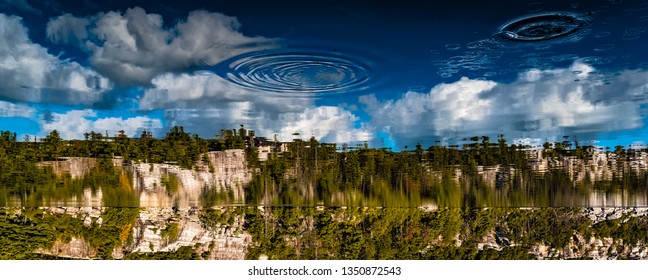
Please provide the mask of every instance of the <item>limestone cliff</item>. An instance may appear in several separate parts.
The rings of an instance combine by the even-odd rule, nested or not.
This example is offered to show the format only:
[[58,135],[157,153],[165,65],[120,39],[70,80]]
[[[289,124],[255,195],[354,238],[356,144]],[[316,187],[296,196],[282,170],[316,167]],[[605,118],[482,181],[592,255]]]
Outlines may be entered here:
[[[200,199],[205,191],[220,192],[226,191],[231,193],[236,201],[244,201],[244,192],[243,188],[251,179],[251,173],[247,170],[244,151],[238,149],[225,151],[209,152],[204,156],[209,162],[199,161],[191,171],[172,164],[151,164],[145,163],[133,164],[125,169],[133,173],[133,181],[132,185],[136,191],[140,193],[140,206],[144,207],[153,206],[172,206],[187,207],[200,205]],[[170,195],[164,182],[178,184],[178,188]],[[174,179],[178,182],[167,182]]]
[[[257,245],[260,240],[254,240],[245,227],[244,215],[235,213],[224,220],[206,218],[209,211],[223,213],[228,210],[221,208],[141,208],[138,213],[132,227],[127,227],[126,235],[130,235],[129,241],[113,249],[111,257],[117,259],[124,258],[134,254],[172,252],[188,248],[203,259],[244,259],[249,249]],[[591,221],[590,228],[605,223],[622,225],[634,218],[642,218],[637,227],[629,226],[628,230],[636,235],[639,241],[625,240],[619,236],[611,235],[589,234],[585,236],[576,231],[569,233],[570,239],[563,247],[553,247],[542,240],[538,240],[526,245],[517,244],[512,237],[514,234],[506,224],[499,224],[484,235],[478,243],[464,242],[462,232],[455,236],[451,246],[461,247],[468,246],[479,251],[492,250],[500,251],[513,248],[523,248],[531,258],[543,259],[648,259],[648,245],[643,242],[646,231],[646,221],[644,217],[648,216],[648,208],[583,208],[569,214]],[[59,257],[79,259],[96,259],[101,249],[91,245],[80,236],[74,235],[66,240],[54,240],[52,248],[41,248],[37,252]],[[109,208],[69,208],[58,207],[54,208],[41,208],[51,215],[69,215],[83,222],[83,227],[108,227],[102,219],[102,214]],[[316,231],[317,223],[312,216],[305,216],[291,231],[303,233],[305,237],[300,234],[283,237],[288,247],[302,248],[315,237],[310,234]],[[330,218],[337,223],[345,223],[345,212],[338,212]],[[267,225],[272,225],[277,222],[271,214],[258,212],[266,221]],[[438,244],[434,240],[426,247],[443,246],[443,238],[439,235]],[[527,209],[523,211],[534,211],[534,209]],[[20,209],[15,213],[20,216]]]
[[[180,247],[187,246],[191,247],[206,259],[244,259],[248,243],[251,242],[251,237],[242,230],[243,221],[242,217],[237,217],[232,225],[220,224],[215,227],[209,228],[199,221],[199,214],[200,210],[194,209],[148,208],[142,210],[133,232],[134,236],[134,243],[128,248],[129,252],[145,253],[150,252],[165,252],[178,250]],[[179,230],[176,236],[165,236],[162,232],[172,226],[176,226]]]
[[[131,230],[132,242],[124,246],[118,246],[112,251],[111,258],[120,259],[128,254],[166,252],[175,251],[182,247],[190,247],[204,259],[244,259],[248,245],[251,241],[251,236],[242,229],[244,221],[242,216],[236,216],[231,223],[218,223],[207,226],[200,221],[200,216],[203,210],[192,208],[141,208],[138,216]],[[80,236],[74,236],[68,240],[56,240],[51,248],[39,248],[38,253],[64,258],[81,259],[98,259],[98,248],[94,247]],[[68,215],[83,221],[83,227],[103,227],[101,213],[107,208],[87,207],[55,207],[51,208],[40,208],[52,215]],[[168,234],[168,229],[172,227],[176,229],[173,234]]]
[[[203,155],[199,161],[195,164],[193,169],[186,169],[171,163],[137,163],[116,158],[112,160],[114,166],[121,169],[133,179],[130,184],[139,196],[139,207],[157,207],[174,206],[181,207],[202,206],[201,199],[208,193],[217,193],[226,192],[236,202],[244,202],[244,186],[251,181],[252,175],[247,166],[244,150],[238,149],[210,152]],[[51,166],[54,172],[59,175],[69,174],[73,178],[81,178],[97,165],[97,160],[93,158],[73,157],[66,157],[56,161],[48,161],[39,163],[40,166]],[[71,201],[64,201],[62,206],[103,206],[101,202],[101,193],[97,194],[84,194],[84,200],[80,201],[74,197]],[[58,206],[57,201],[47,205]]]
[[89,170],[93,168],[97,165],[97,161],[95,158],[75,157],[63,157],[56,161],[48,161],[42,162],[37,165],[42,166],[51,166],[54,172],[59,175],[65,174],[69,174],[73,178],[80,178],[84,176]]

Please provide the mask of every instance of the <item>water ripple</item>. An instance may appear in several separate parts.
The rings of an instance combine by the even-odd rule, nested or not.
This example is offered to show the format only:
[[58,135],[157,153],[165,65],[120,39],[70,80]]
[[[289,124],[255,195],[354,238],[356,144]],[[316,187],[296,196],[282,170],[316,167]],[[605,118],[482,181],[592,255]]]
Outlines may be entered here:
[[572,13],[562,12],[553,12],[549,13],[543,13],[530,15],[516,19],[502,26],[496,35],[500,38],[505,40],[523,42],[536,42],[549,40],[573,34],[589,24],[590,20]]
[[367,89],[372,78],[372,68],[370,63],[354,57],[347,57],[338,52],[326,52],[307,50],[296,50],[284,49],[276,51],[250,53],[236,58],[229,64],[224,77],[228,80],[242,87],[254,90],[262,91],[279,96],[292,97],[322,97],[347,93]]

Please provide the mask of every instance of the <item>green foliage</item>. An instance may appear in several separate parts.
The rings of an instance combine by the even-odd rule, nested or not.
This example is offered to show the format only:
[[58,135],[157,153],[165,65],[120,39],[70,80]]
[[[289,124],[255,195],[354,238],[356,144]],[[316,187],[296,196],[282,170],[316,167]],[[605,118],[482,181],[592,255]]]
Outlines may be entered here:
[[601,221],[592,226],[596,236],[600,238],[605,237],[610,237],[617,239],[624,240],[624,243],[631,244],[636,244],[639,242],[648,243],[648,219],[641,217],[623,217],[618,219]]
[[166,228],[162,229],[161,232],[161,237],[168,242],[171,242],[176,241],[180,234],[180,230],[179,225],[178,223],[169,223]]
[[[13,199],[26,206],[41,206],[82,198],[85,191],[102,192],[104,206],[138,206],[139,198],[132,185],[132,176],[113,166],[112,159],[119,157],[136,162],[155,163],[176,163],[185,169],[205,165],[210,173],[215,171],[205,152],[237,148],[245,150],[247,166],[253,171],[252,181],[245,186],[246,202],[253,205],[326,205],[327,209],[320,211],[300,207],[266,208],[262,214],[257,209],[227,208],[223,210],[210,209],[201,214],[201,222],[212,231],[232,225],[237,217],[245,215],[245,229],[253,235],[254,243],[248,250],[248,258],[257,258],[264,253],[274,259],[378,259],[527,258],[530,246],[540,243],[556,248],[565,248],[576,235],[618,238],[630,244],[648,241],[648,223],[645,218],[630,217],[593,224],[574,209],[553,208],[528,210],[508,209],[476,209],[472,207],[492,206],[553,205],[557,199],[569,199],[570,194],[585,194],[592,189],[606,192],[615,190],[642,191],[648,186],[648,173],[624,173],[607,181],[574,183],[572,175],[564,170],[551,170],[541,175],[530,171],[528,155],[522,146],[509,145],[502,136],[492,143],[487,136],[469,138],[463,148],[432,146],[426,149],[420,144],[412,151],[393,152],[387,149],[347,148],[339,152],[334,144],[319,143],[315,138],[288,143],[288,152],[270,154],[267,161],[259,162],[257,149],[251,145],[254,134],[242,127],[223,131],[214,139],[205,139],[186,133],[182,127],[173,127],[163,139],[155,139],[147,131],[133,140],[122,134],[112,137],[93,132],[86,134],[85,140],[62,140],[55,130],[41,141],[17,141],[15,133],[0,131],[0,206],[5,206]],[[0,248],[9,248],[0,258],[36,258],[35,248],[49,248],[55,240],[66,241],[79,236],[97,249],[101,258],[109,258],[114,248],[126,246],[132,241],[132,229],[138,208],[109,208],[102,214],[103,226],[84,228],[80,220],[65,216],[45,214],[34,208],[16,216],[6,211],[0,215]],[[54,174],[52,167],[39,164],[45,160],[57,161],[62,157],[92,157],[98,163],[81,178]],[[544,155],[556,160],[572,156],[586,161],[590,156],[587,147],[570,147],[570,142],[545,144]],[[511,172],[512,176],[493,187],[479,177],[478,166],[495,166]],[[476,244],[495,231],[517,245],[500,250],[476,250]],[[206,192],[201,200],[206,203],[230,204],[234,201],[232,192]],[[180,185],[175,174],[168,174],[161,182],[170,196],[177,193]],[[188,248],[176,252],[153,254],[149,257],[198,257]],[[165,239],[175,240],[179,233],[179,224],[171,223],[162,232]],[[430,201],[441,207],[451,207],[432,212],[423,212],[407,206],[419,206]],[[615,154],[620,164],[633,157],[633,152],[616,146]],[[457,168],[465,175],[460,179],[453,174]],[[510,190],[502,203],[501,190]],[[387,207],[380,209],[354,207],[376,206]],[[335,206],[350,206],[346,210]],[[457,240],[462,240],[462,246],[457,246]]]
[[24,259],[41,258],[42,255],[37,254],[37,249],[49,250],[55,241],[69,242],[73,237],[83,239],[98,252],[98,257],[105,259],[110,259],[114,248],[128,246],[132,241],[132,227],[139,212],[139,208],[106,208],[101,216],[103,221],[101,226],[95,225],[88,227],[84,226],[82,220],[65,214],[50,214],[38,208],[23,208],[19,215],[7,208],[0,209],[0,245],[3,249],[0,253],[0,259]]
[[[490,209],[452,208],[428,212],[413,208],[326,208],[321,210],[295,207],[253,208],[233,207],[221,209],[205,209],[200,215],[200,222],[210,230],[217,231],[234,225],[236,219],[244,217],[245,223],[242,229],[253,237],[245,258],[256,259],[265,254],[271,259],[526,259],[534,258],[528,253],[534,245],[543,244],[559,250],[581,237],[613,238],[616,244],[631,246],[648,243],[648,216],[634,217],[626,216],[593,224],[579,208],[547,208],[531,209],[497,208]],[[208,258],[208,253],[200,254],[199,245],[181,248],[174,252],[140,253],[128,253],[125,249],[132,243],[133,226],[139,212],[139,208],[106,208],[101,215],[103,221],[100,226],[95,222],[90,226],[84,226],[82,218],[64,214],[51,214],[39,208],[25,208],[18,212],[14,209],[0,208],[0,259],[34,259],[51,258],[37,251],[48,251],[55,241],[68,242],[73,238],[82,239],[97,252],[99,258],[110,259],[114,249],[120,247],[126,254],[125,259],[193,259]],[[161,230],[162,237],[170,242],[176,240],[180,233],[180,225],[173,221]],[[496,238],[501,247],[498,251],[489,247],[479,250],[477,244],[488,238]],[[500,238],[508,238],[511,244],[503,242]]]
[[30,259],[35,258],[35,251],[39,248],[48,248],[52,246],[55,240],[55,235],[53,226],[42,222],[42,211],[36,210],[26,215],[14,215],[10,209],[6,208],[0,208],[0,249],[0,259]]
[[[608,181],[584,181],[576,185],[572,176],[563,170],[551,170],[543,174],[536,174],[529,169],[529,155],[521,145],[508,145],[503,136],[492,142],[488,136],[468,137],[461,149],[436,145],[425,148],[419,143],[414,150],[396,152],[386,149],[370,149],[362,144],[352,149],[345,145],[339,152],[335,144],[320,143],[314,138],[278,144],[289,146],[287,152],[270,154],[267,161],[259,162],[257,148],[253,146],[254,132],[241,126],[235,129],[224,129],[213,139],[204,139],[186,132],[183,127],[175,126],[161,139],[153,138],[149,132],[143,131],[139,138],[129,138],[122,132],[114,136],[93,132],[85,133],[85,140],[63,140],[55,130],[40,141],[17,141],[15,133],[0,131],[0,206],[10,205],[10,201],[19,201],[20,205],[37,206],[80,198],[89,187],[94,194],[101,189],[105,206],[138,206],[138,195],[126,181],[120,168],[113,168],[112,160],[120,156],[126,163],[173,163],[185,168],[214,172],[215,168],[209,160],[206,152],[237,148],[245,150],[245,159],[254,180],[245,186],[246,204],[353,206],[417,206],[425,199],[430,199],[443,207],[521,206],[532,205],[550,206],[562,205],[558,198],[587,194],[592,189],[608,191],[625,189],[642,193],[648,185],[648,172],[624,172]],[[55,175],[52,168],[39,163],[45,160],[58,160],[62,157],[90,157],[97,160],[98,166],[80,179]],[[581,146],[572,147],[569,141],[545,144],[545,157],[574,157],[585,160],[591,157],[591,147]],[[479,175],[478,167],[496,166],[511,176],[497,181],[494,187]],[[207,192],[201,200],[208,205],[233,203],[231,193]],[[162,183],[170,196],[177,192],[179,185],[174,174],[162,177]],[[615,153],[620,164],[634,156],[634,152],[618,147]],[[503,203],[499,197],[503,191],[508,192]],[[457,168],[463,174],[459,179],[455,174]]]
[[184,246],[179,248],[175,251],[165,252],[141,253],[136,252],[128,254],[123,259],[130,260],[200,260],[201,256],[195,252],[193,248],[189,246]]
[[[264,213],[249,211],[246,215],[246,231],[252,235],[254,243],[248,250],[247,259],[257,259],[262,253],[272,259],[443,259],[488,257],[494,254],[479,255],[475,245],[486,233],[494,229],[496,222],[484,222],[483,220],[497,221],[502,214],[496,210],[476,210],[446,209],[430,212],[426,212],[413,208],[369,208],[327,209],[316,211],[312,209],[292,208],[285,207]],[[519,250],[513,250],[502,255],[518,258],[529,258],[528,253],[522,257]],[[461,238],[466,246],[456,247],[457,238]],[[484,227],[479,231],[471,231],[468,229]],[[475,216],[484,216],[476,220],[468,219]]]
[[244,215],[245,209],[241,207],[228,207],[223,210],[219,209],[210,208],[206,208],[200,213],[199,219],[203,226],[205,226],[207,229],[214,230],[224,225],[228,227],[234,226],[235,220],[238,217]]
[[93,246],[97,248],[99,257],[103,259],[110,259],[114,248],[118,246],[126,246],[132,243],[132,231],[134,223],[139,214],[139,208],[111,208],[113,207],[105,209],[101,216],[103,220],[101,227],[92,227],[90,232],[83,236],[85,240],[89,242]]
[[[531,259],[535,257],[529,253],[534,245],[542,244],[558,249],[566,248],[583,237],[587,239],[591,236],[601,237],[611,237],[619,243],[631,246],[648,242],[648,217],[625,217],[593,224],[579,208],[545,208],[531,209],[497,208],[491,209],[453,208],[427,212],[412,208],[358,208],[314,210],[310,208],[266,208],[263,213],[255,209],[247,209],[245,230],[253,236],[253,244],[249,247],[246,259],[258,259],[262,254],[272,259]],[[486,237],[497,240],[500,250],[490,248],[478,249],[477,244],[483,243]]]
[[176,174],[170,173],[162,176],[161,180],[161,184],[165,187],[168,194],[173,194],[177,192],[180,184]]

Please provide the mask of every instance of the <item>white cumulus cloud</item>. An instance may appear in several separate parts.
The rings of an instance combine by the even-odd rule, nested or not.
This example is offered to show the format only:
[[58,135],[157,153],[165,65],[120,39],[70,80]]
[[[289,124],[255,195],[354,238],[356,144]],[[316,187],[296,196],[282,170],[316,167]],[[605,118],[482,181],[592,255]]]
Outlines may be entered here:
[[90,24],[90,18],[82,18],[76,17],[70,14],[65,14],[52,19],[48,22],[46,30],[47,36],[52,42],[64,44],[80,44],[88,38],[88,28]]
[[123,13],[113,11],[83,18],[65,15],[51,20],[48,25],[47,34],[53,42],[64,43],[81,42],[81,47],[91,53],[90,62],[99,72],[122,85],[148,85],[154,77],[164,73],[176,71],[193,66],[212,65],[238,54],[269,47],[277,41],[261,37],[248,37],[239,32],[241,25],[236,18],[217,13],[213,13],[201,10],[191,12],[186,19],[169,28],[164,26],[162,17],[157,14],[148,13],[142,8],[136,7],[127,10]]
[[[320,141],[335,143],[346,143],[364,141],[368,141],[372,139],[372,133],[369,129],[362,127],[357,129],[354,124],[359,119],[351,112],[338,107],[328,106],[320,106],[306,108],[300,112],[281,114],[277,123],[266,123],[261,131],[266,135],[271,135],[278,131],[277,136],[283,141],[290,141],[295,138],[306,139],[314,137]],[[299,136],[292,135],[299,132]]]
[[299,138],[308,139],[312,136],[321,141],[341,143],[371,140],[371,131],[363,127],[356,128],[358,119],[352,112],[338,106],[315,106],[313,99],[272,97],[266,93],[241,88],[212,73],[199,72],[192,74],[167,74],[161,75],[152,80],[153,87],[145,90],[140,103],[140,108],[145,110],[166,109],[167,126],[183,125],[187,131],[209,136],[219,133],[222,128],[237,128],[241,124],[256,131],[257,135],[270,137],[276,134],[283,141],[289,141],[295,138],[292,133],[300,133]]
[[42,133],[48,133],[53,130],[57,130],[62,138],[67,139],[83,139],[85,133],[92,131],[103,134],[107,131],[110,136],[116,135],[121,129],[129,137],[139,136],[142,130],[155,132],[162,128],[162,120],[140,116],[129,118],[110,117],[106,118],[97,118],[97,112],[89,109],[84,110],[73,110],[63,113],[52,113],[47,121],[42,120],[40,124]]
[[64,61],[48,53],[46,48],[34,43],[28,38],[27,29],[23,26],[19,17],[0,14],[0,81],[0,96],[17,100],[37,102],[80,103],[89,103],[98,100],[103,92],[111,89],[111,82],[92,70],[86,68],[75,62]]
[[[359,100],[366,105],[367,111],[372,116],[372,125],[376,130],[388,132],[392,137],[403,144],[412,143],[427,138],[467,137],[471,136],[501,134],[514,137],[546,137],[569,134],[592,135],[602,132],[636,129],[643,125],[639,105],[646,102],[648,95],[648,73],[639,70],[608,74],[596,72],[594,67],[576,61],[570,68],[546,70],[533,69],[520,74],[517,80],[510,83],[497,83],[493,81],[473,80],[464,77],[454,83],[437,85],[427,93],[409,92],[396,100],[379,101],[374,96],[364,96]],[[614,74],[614,79],[607,80],[610,74]]]
[[13,103],[4,101],[0,101],[0,117],[19,117],[30,118],[34,117],[35,109],[31,107],[26,105],[18,104]]

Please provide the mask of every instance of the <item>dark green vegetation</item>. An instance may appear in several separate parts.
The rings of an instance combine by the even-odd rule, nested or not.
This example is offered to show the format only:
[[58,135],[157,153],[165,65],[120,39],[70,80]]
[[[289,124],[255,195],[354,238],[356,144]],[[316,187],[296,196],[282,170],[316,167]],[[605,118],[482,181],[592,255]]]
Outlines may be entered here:
[[125,247],[133,241],[132,228],[139,212],[139,208],[107,208],[101,215],[102,222],[101,226],[97,225],[97,220],[93,219],[93,224],[87,227],[83,225],[83,220],[64,214],[52,214],[36,208],[20,209],[18,213],[12,208],[1,208],[0,213],[0,248],[0,259],[41,259],[43,254],[37,254],[37,249],[43,249],[47,251],[53,246],[55,241],[70,242],[73,238],[81,238],[86,241],[99,258],[110,259],[113,251],[116,247]]
[[[204,153],[210,151],[221,151],[227,149],[245,149],[253,134],[249,135],[247,129],[231,130],[223,130],[221,135],[216,139],[204,139],[184,132],[183,127],[173,127],[162,140],[154,138],[146,130],[137,138],[130,138],[122,133],[113,137],[94,132],[86,133],[84,140],[62,140],[57,131],[52,131],[48,136],[38,141],[28,138],[18,141],[15,133],[0,130],[0,206],[5,205],[10,198],[17,197],[23,205],[32,206],[49,205],[49,201],[65,204],[70,200],[82,197],[84,189],[90,189],[93,193],[99,190],[103,193],[103,206],[123,206],[134,207],[138,206],[138,196],[134,193],[130,184],[132,180],[131,175],[113,166],[113,158],[120,158],[126,161],[156,163],[170,162],[175,163],[184,168],[192,168]],[[39,164],[44,161],[57,161],[64,157],[81,157],[95,159],[97,163],[80,179],[73,179],[67,175],[58,176],[53,172],[52,167]],[[177,181],[172,175],[164,179],[163,183],[169,192],[177,191]]]
[[131,260],[198,260],[202,259],[201,256],[196,253],[192,247],[187,246],[183,246],[176,251],[165,252],[145,253],[134,253],[126,255],[124,259]]
[[[585,243],[592,237],[599,239],[609,237],[614,238],[618,252],[648,243],[648,217],[624,217],[595,223],[583,214],[582,209],[574,208],[549,208],[527,209],[505,208],[482,209],[466,208],[451,208],[428,212],[409,208],[357,208],[316,210],[312,208],[283,208],[266,208],[264,215],[258,212],[246,214],[246,231],[253,236],[254,244],[248,248],[247,259],[257,259],[262,255],[275,259],[455,259],[535,259],[535,255],[529,253],[535,245],[542,244],[554,249],[581,250],[579,258],[588,258],[588,250],[583,249]],[[489,237],[492,248],[480,244],[488,243]],[[618,255],[617,258],[627,258],[627,255]]]
[[[601,235],[591,227],[591,221],[579,213],[579,209],[542,209],[530,210],[508,209],[445,209],[429,212],[406,208],[398,209],[377,209],[373,208],[337,209],[318,211],[311,209],[285,208],[273,208],[269,217],[251,214],[246,216],[246,230],[254,236],[255,244],[249,248],[248,258],[257,259],[262,253],[272,259],[477,259],[530,259],[535,257],[528,252],[534,244],[544,244],[556,248],[564,248],[576,233],[585,236]],[[502,235],[501,240],[497,242],[502,248],[498,250],[490,249],[478,250],[478,243],[483,242],[486,235]]]
[[[493,208],[489,209],[453,208],[425,211],[415,208],[332,208],[268,207],[263,209],[243,207],[222,209],[198,209],[200,222],[207,231],[216,234],[232,227],[237,219],[244,219],[243,227],[232,234],[249,233],[252,238],[247,249],[246,259],[257,259],[262,256],[274,259],[534,259],[533,248],[537,245],[544,245],[556,250],[579,251],[571,257],[588,258],[587,242],[592,239],[614,238],[609,257],[627,258],[631,256],[619,252],[629,252],[648,243],[648,216],[623,216],[594,223],[579,208],[541,208],[535,209]],[[101,226],[95,218],[90,226],[84,225],[81,218],[74,218],[68,214],[53,214],[44,209],[28,208],[19,210],[7,208],[0,210],[0,259],[48,259],[66,256],[51,249],[55,242],[68,243],[74,238],[83,240],[88,246],[92,258],[111,259],[115,249],[122,252],[124,259],[206,259],[210,252],[197,249],[203,244],[181,247],[176,251],[145,253],[131,252],[134,241],[133,227],[137,222],[138,208],[105,208],[101,214]],[[158,233],[168,243],[174,241],[180,235],[178,222],[172,221]]]
[[[491,143],[489,137],[472,137],[460,150],[456,147],[432,146],[426,149],[419,145],[413,150],[394,152],[388,149],[371,149],[361,146],[350,149],[344,147],[340,150],[334,145],[318,143],[314,138],[309,141],[296,140],[288,144],[288,151],[280,154],[269,154],[269,160],[252,165],[258,170],[246,190],[247,205],[277,205],[371,206],[398,207],[423,205],[427,203],[452,207],[519,207],[523,206],[562,207],[589,206],[587,199],[592,191],[612,193],[622,190],[644,194],[648,188],[648,173],[642,169],[630,170],[630,162],[638,158],[639,150],[626,151],[619,147],[613,152],[596,150],[590,146],[571,146],[570,142],[546,143],[543,151],[529,151],[524,145],[508,145],[503,136],[495,143]],[[598,163],[594,153],[602,154],[614,159],[597,168],[609,170],[612,176],[604,179],[593,179],[595,172],[590,163]],[[536,172],[532,167],[539,156],[559,167]],[[484,175],[489,168],[493,171],[490,178]],[[564,167],[574,162],[570,172]]]
[[[525,146],[508,144],[502,135],[494,144],[487,136],[469,138],[460,150],[457,146],[432,146],[427,148],[417,145],[415,149],[396,152],[386,149],[371,149],[363,145],[338,147],[334,144],[320,143],[313,138],[308,141],[296,140],[286,143],[267,141],[275,149],[286,147],[282,152],[269,153],[266,161],[259,161],[259,149],[254,132],[242,126],[238,129],[224,130],[214,139],[205,139],[186,133],[182,127],[173,127],[162,140],[151,137],[150,133],[144,132],[137,138],[130,138],[122,133],[112,137],[93,132],[86,134],[85,140],[62,140],[55,130],[39,141],[17,141],[15,133],[0,132],[0,205],[21,205],[26,206],[63,205],[82,200],[89,189],[92,194],[102,192],[102,206],[139,206],[139,195],[132,187],[133,175],[124,168],[114,166],[114,160],[119,159],[126,165],[133,163],[171,163],[187,169],[197,168],[199,163],[211,172],[215,170],[205,153],[230,149],[245,149],[245,160],[253,180],[244,186],[245,198],[237,201],[231,189],[216,192],[208,188],[203,190],[199,205],[210,206],[225,204],[311,206],[384,206],[391,207],[418,206],[431,203],[441,206],[462,207],[515,206],[590,206],[577,200],[587,198],[591,191],[613,193],[621,190],[641,194],[648,190],[648,174],[644,169],[630,170],[630,162],[637,159],[638,150],[627,151],[617,146],[614,151],[599,152],[615,159],[600,167],[615,171],[609,178],[592,180],[587,164],[595,161],[593,147],[573,145],[568,141],[545,144],[545,148],[540,154],[527,151]],[[95,161],[82,178],[56,174],[51,165],[62,157],[77,157]],[[532,171],[533,156],[543,156],[547,162],[561,164],[568,159],[584,163],[578,172],[585,175],[577,180],[577,174],[562,168],[553,168],[540,173]],[[170,197],[181,187],[175,174],[166,174],[160,182]],[[490,179],[484,176],[484,169],[497,168]],[[42,165],[42,161],[49,161],[49,165]]]

